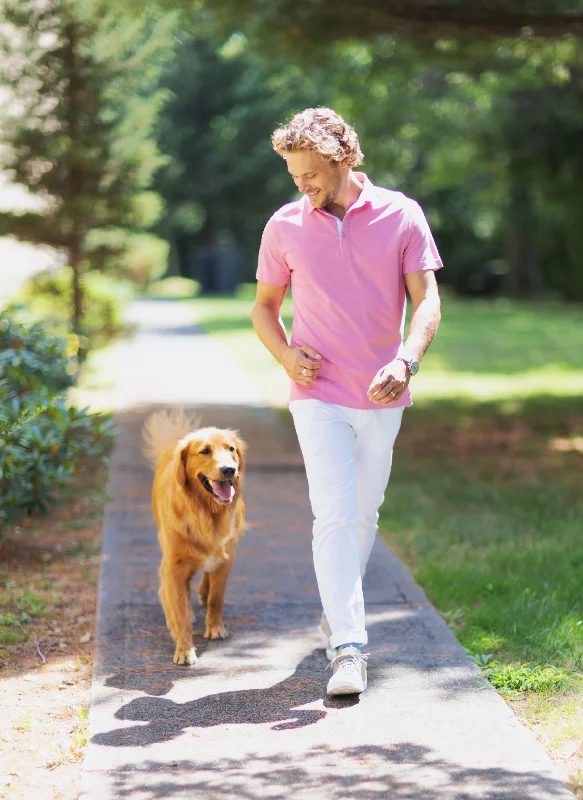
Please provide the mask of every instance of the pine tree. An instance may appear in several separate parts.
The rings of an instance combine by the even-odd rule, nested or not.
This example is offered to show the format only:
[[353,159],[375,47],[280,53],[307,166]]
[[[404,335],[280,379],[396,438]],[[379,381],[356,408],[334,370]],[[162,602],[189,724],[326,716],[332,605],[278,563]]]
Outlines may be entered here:
[[119,14],[105,13],[98,2],[75,0],[5,0],[2,6],[0,50],[0,79],[8,91],[3,110],[1,141],[3,146],[1,165],[16,182],[42,201],[43,211],[22,214],[0,213],[0,235],[10,235],[31,243],[49,245],[63,252],[73,272],[73,292],[72,325],[78,333],[82,327],[82,273],[87,269],[102,267],[107,257],[124,248],[123,232],[153,222],[145,192],[162,160],[151,133],[165,96],[157,87],[157,78],[170,52],[174,19],[171,14],[157,20],[147,16],[125,20]]

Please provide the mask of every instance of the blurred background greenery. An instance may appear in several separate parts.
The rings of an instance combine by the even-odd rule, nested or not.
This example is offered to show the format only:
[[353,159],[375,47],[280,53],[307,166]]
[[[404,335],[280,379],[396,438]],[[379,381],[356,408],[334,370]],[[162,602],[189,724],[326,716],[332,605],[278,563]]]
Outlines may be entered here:
[[143,288],[165,273],[195,279],[203,293],[230,293],[239,282],[253,279],[262,227],[275,208],[296,197],[294,187],[268,139],[275,126],[307,106],[330,105],[357,126],[365,156],[364,168],[376,183],[413,195],[425,209],[447,267],[439,278],[461,295],[508,296],[580,302],[583,298],[583,60],[580,0],[556,3],[512,1],[503,8],[487,3],[452,2],[439,13],[423,0],[407,4],[360,4],[263,2],[161,0],[144,8],[136,2],[123,11],[105,0],[3,0],[0,71],[4,88],[1,161],[6,172],[40,204],[28,213],[0,212],[0,233],[60,250],[73,273],[74,324],[81,330],[83,273],[100,269]]
[[454,41],[436,41],[432,53],[421,52],[409,42],[384,34],[366,42],[350,40],[333,43],[298,62],[294,58],[262,54],[244,34],[236,31],[219,48],[192,35],[183,42],[168,79],[172,94],[160,133],[161,146],[173,159],[159,174],[159,188],[169,201],[164,224],[172,239],[183,274],[205,280],[196,266],[200,248],[217,241],[236,242],[243,252],[243,276],[252,278],[260,234],[270,212],[295,196],[287,175],[270,149],[267,133],[292,113],[310,105],[330,105],[356,124],[365,154],[365,169],[378,184],[404,191],[422,202],[448,269],[439,277],[463,294],[561,297],[570,301],[583,299],[581,240],[583,157],[579,143],[583,136],[581,52],[577,41],[548,42],[524,40],[491,44],[480,53]]

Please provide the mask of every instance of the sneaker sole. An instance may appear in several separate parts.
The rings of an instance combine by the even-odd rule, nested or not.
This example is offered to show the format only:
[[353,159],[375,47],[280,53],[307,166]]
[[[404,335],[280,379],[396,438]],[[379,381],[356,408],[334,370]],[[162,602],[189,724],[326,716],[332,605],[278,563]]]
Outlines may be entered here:
[[355,694],[359,694],[363,692],[367,687],[367,683],[365,682],[362,689],[357,689],[352,686],[342,685],[335,687],[327,692],[328,696],[344,695]]

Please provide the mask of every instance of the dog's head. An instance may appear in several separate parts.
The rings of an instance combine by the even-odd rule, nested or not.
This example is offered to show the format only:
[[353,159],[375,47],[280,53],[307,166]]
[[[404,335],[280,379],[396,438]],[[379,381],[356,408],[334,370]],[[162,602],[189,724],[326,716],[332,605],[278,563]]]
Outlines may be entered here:
[[220,505],[227,505],[232,502],[244,471],[244,457],[246,446],[236,431],[213,428],[203,428],[184,437],[179,444],[175,456],[175,473],[178,484],[203,498]]

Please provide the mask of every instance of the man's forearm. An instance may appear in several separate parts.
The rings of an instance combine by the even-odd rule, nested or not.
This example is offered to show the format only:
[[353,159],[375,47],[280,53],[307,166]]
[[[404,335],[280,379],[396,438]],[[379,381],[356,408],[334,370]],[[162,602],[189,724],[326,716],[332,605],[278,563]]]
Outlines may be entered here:
[[283,355],[289,346],[285,329],[281,317],[275,309],[271,306],[259,303],[254,306],[251,315],[253,326],[260,340],[278,362],[281,363]]
[[420,361],[433,339],[438,328],[441,317],[439,297],[433,295],[423,299],[421,303],[414,309],[411,318],[407,337],[400,350],[400,355],[408,359]]

